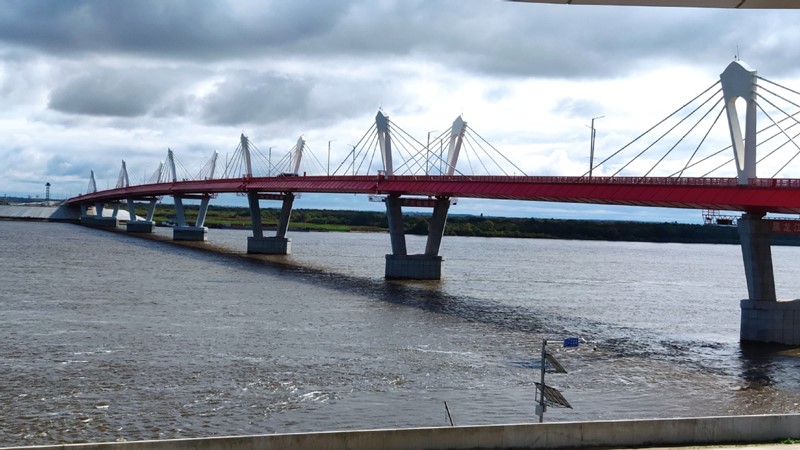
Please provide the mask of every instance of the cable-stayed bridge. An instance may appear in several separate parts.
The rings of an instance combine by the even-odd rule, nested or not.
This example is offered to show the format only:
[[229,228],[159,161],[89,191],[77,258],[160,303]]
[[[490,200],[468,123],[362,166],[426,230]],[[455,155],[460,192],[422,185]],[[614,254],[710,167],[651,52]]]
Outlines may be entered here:
[[[290,254],[292,241],[286,236],[295,196],[302,192],[366,194],[385,203],[392,251],[385,256],[386,278],[441,279],[444,259],[439,252],[449,209],[456,197],[741,211],[743,215],[738,221],[749,296],[742,303],[742,339],[800,344],[800,302],[778,302],[775,293],[770,245],[771,232],[800,232],[800,221],[767,218],[768,213],[800,214],[800,179],[785,176],[799,173],[800,92],[761,77],[742,61],[733,61],[716,82],[631,141],[596,162],[592,156],[587,173],[561,176],[529,176],[459,117],[448,130],[432,139],[418,140],[381,112],[343,161],[333,166],[318,159],[301,136],[289,151],[273,158],[271,148],[265,156],[243,133],[233,154],[221,165],[216,152],[198,174],[190,176],[171,150],[147,183],[131,185],[124,161],[115,188],[97,191],[93,172],[87,193],[66,201],[82,208],[82,224],[117,227],[116,212],[124,201],[135,218],[134,201],[150,202],[146,219],[127,222],[128,232],[153,232],[155,206],[160,197],[173,196],[177,221],[172,237],[177,240],[206,240],[205,214],[210,200],[222,192],[247,195],[254,235],[248,238],[248,253]],[[403,207],[433,208],[425,251],[421,254],[408,254],[403,226]],[[265,236],[260,211],[260,200],[281,201],[281,213],[275,236]],[[183,200],[200,200],[199,214],[194,224],[186,223]],[[757,169],[772,174],[769,178],[757,177]],[[108,204],[113,211],[110,218],[102,214]]]

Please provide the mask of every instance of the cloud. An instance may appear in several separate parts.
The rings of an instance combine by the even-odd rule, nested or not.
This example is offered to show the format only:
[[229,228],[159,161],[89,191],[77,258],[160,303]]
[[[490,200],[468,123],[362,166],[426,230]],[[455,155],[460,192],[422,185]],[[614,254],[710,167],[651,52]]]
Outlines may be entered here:
[[132,117],[145,115],[153,109],[159,101],[163,100],[174,87],[178,78],[172,71],[129,68],[116,69],[100,67],[95,67],[70,79],[52,91],[48,106],[55,111],[66,113],[95,116],[107,116]]
[[237,73],[229,76],[223,81],[216,85],[214,91],[202,100],[202,115],[206,123],[221,125],[234,125],[282,121],[307,118],[311,85],[308,81],[297,78],[282,77],[263,73]]
[[[798,38],[796,27],[775,26],[797,12],[782,11],[634,8],[520,4],[495,1],[344,1],[330,2],[275,0],[266,2],[208,0],[200,6],[187,0],[120,2],[22,0],[5,2],[0,17],[0,41],[56,55],[123,55],[185,61],[254,61],[278,58],[311,62],[321,57],[361,58],[368,65],[385,58],[418,58],[485,75],[586,78],[609,77],[665,61],[705,65],[731,60],[737,48],[755,64],[767,63],[780,53],[784,62],[800,55],[800,50],[785,44]],[[770,64],[775,73],[796,72],[797,68],[786,62]]]
[[605,116],[598,124],[597,159],[616,150],[712,82],[737,53],[763,75],[792,87],[798,71],[800,10],[775,11],[573,6],[524,4],[492,0],[345,0],[333,2],[277,0],[142,0],[134,2],[7,0],[0,9],[0,132],[6,137],[0,145],[0,175],[6,184],[43,177],[74,185],[71,191],[83,190],[91,166],[102,180],[116,179],[120,159],[125,158],[135,179],[149,177],[170,146],[193,173],[215,148],[223,155],[234,150],[242,130],[263,149],[288,150],[302,133],[320,157],[332,140],[332,165],[343,159],[369,127],[377,109],[382,108],[396,124],[423,142],[428,132],[442,133],[458,115],[529,174],[580,175],[588,165],[590,117]]

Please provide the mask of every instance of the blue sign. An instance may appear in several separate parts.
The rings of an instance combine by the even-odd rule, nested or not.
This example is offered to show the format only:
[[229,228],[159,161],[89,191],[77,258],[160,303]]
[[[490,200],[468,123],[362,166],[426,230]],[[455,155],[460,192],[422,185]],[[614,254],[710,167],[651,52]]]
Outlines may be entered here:
[[564,340],[563,345],[565,347],[579,347],[579,339],[576,337],[572,337]]

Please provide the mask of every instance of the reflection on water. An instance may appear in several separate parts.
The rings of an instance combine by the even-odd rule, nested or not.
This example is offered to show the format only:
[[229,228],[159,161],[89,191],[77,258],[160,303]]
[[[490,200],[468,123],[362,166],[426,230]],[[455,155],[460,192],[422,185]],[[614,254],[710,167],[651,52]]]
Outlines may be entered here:
[[[3,422],[0,445],[144,439],[379,427],[446,425],[443,404],[446,400],[457,424],[526,422],[534,419],[532,382],[538,375],[538,351],[542,337],[579,336],[586,341],[579,349],[551,349],[571,373],[547,378],[563,392],[575,409],[551,409],[545,418],[550,421],[783,412],[796,412],[800,401],[800,353],[794,349],[738,345],[739,300],[745,289],[738,246],[589,242],[445,237],[443,253],[447,258],[444,282],[388,282],[383,279],[383,256],[390,248],[387,235],[350,233],[294,233],[292,256],[245,256],[246,231],[210,230],[210,243],[178,244],[61,224],[0,222],[0,416]],[[800,292],[800,280],[795,278],[798,248],[775,248],[774,254],[779,294]],[[409,248],[423,247],[420,238],[409,236]]]

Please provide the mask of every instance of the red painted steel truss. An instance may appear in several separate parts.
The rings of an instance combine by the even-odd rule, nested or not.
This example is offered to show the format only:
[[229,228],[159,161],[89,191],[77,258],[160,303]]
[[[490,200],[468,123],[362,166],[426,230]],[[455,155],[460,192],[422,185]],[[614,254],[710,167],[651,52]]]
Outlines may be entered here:
[[437,197],[477,198],[658,207],[800,214],[800,179],[751,179],[748,185],[738,185],[736,178],[665,178],[643,177],[562,177],[456,176],[378,176],[329,176],[261,177],[188,181],[142,185],[107,190],[71,198],[66,202],[72,204],[119,201],[130,198],[139,199],[179,194],[184,195],[257,192],[264,193],[304,192],[311,193],[390,194]]

